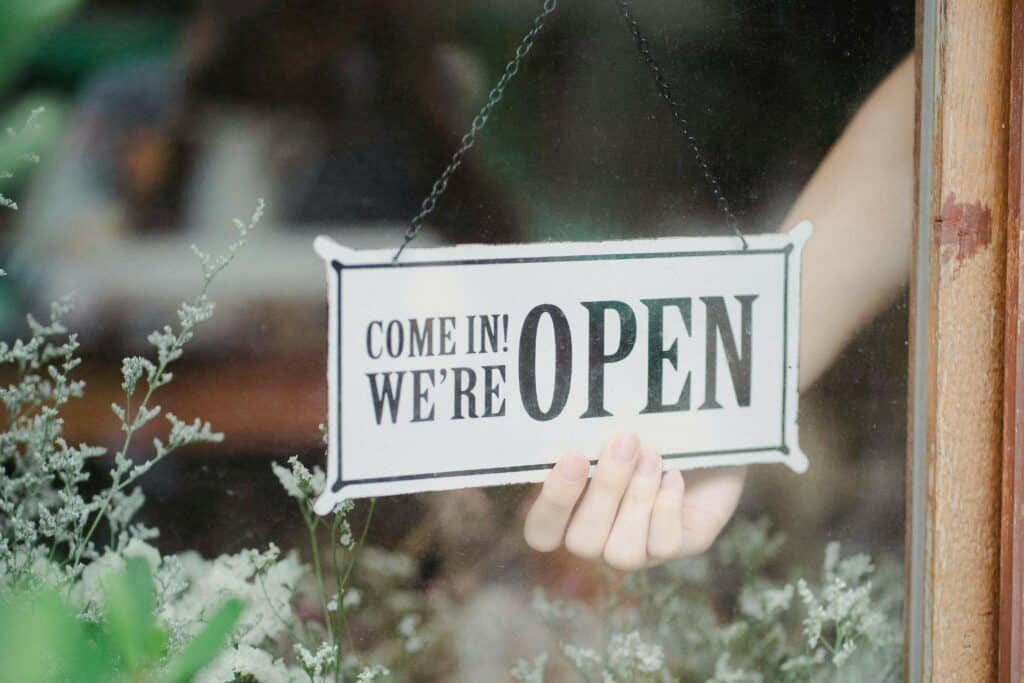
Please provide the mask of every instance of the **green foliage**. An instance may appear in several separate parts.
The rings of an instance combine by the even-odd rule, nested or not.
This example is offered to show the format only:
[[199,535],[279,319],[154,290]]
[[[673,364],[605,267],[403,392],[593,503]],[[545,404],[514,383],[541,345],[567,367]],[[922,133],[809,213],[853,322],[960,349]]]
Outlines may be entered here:
[[120,680],[141,683],[188,683],[199,669],[211,661],[227,641],[240,617],[242,606],[237,600],[229,600],[185,648],[168,658],[168,632],[154,617],[154,586],[148,565],[142,559],[131,559],[123,571],[106,578],[104,619],[96,623],[81,619],[54,589],[17,594],[0,603],[0,680],[43,682],[71,680],[81,683],[106,683]]

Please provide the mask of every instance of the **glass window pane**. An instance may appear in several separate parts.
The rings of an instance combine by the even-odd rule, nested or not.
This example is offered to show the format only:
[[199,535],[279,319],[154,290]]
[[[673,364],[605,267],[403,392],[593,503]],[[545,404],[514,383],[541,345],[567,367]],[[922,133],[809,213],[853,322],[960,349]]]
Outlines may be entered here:
[[[8,231],[2,317],[6,339],[25,337],[24,312],[42,319],[47,303],[73,290],[76,304],[62,318],[77,337],[85,395],[59,405],[64,440],[106,448],[82,466],[90,479],[73,484],[87,507],[53,497],[66,486],[59,477],[16,491],[27,453],[47,453],[15,433],[40,410],[31,400],[15,403],[3,463],[12,500],[39,500],[63,521],[53,522],[33,504],[17,512],[38,526],[36,538],[1,520],[4,591],[34,572],[62,588],[76,613],[101,619],[104,581],[128,557],[146,558],[156,579],[155,615],[171,632],[169,652],[179,652],[231,595],[247,604],[234,636],[198,680],[434,680],[613,681],[897,680],[901,675],[907,366],[907,279],[911,222],[914,4],[904,0],[846,3],[644,2],[628,4],[676,104],[675,118],[616,3],[563,3],[551,13],[413,246],[731,235],[725,205],[747,235],[785,230],[806,217],[817,224],[805,255],[801,358],[800,441],[812,464],[802,476],[776,464],[685,473],[681,517],[665,539],[681,558],[648,558],[651,538],[637,540],[650,569],[619,573],[600,556],[609,532],[591,522],[598,558],[531,550],[523,527],[538,487],[517,486],[417,494],[359,501],[340,516],[314,517],[304,502],[324,480],[303,473],[324,466],[326,315],[323,269],[311,241],[322,233],[351,248],[396,247],[541,6],[485,0],[446,3],[118,2],[96,0],[49,20],[22,57],[0,55],[0,92],[16,134],[1,152],[14,173],[0,189],[20,210],[0,213]],[[232,255],[207,292],[216,307],[207,321],[203,268],[189,247],[207,251],[206,276]],[[25,382],[16,357],[5,364],[4,383]],[[234,217],[240,217],[246,244],[234,252]],[[12,10],[11,24],[37,31],[30,18]],[[34,384],[24,390],[52,403],[53,393]],[[59,452],[57,432],[34,432]],[[21,127],[38,102],[47,111]],[[496,426],[494,439],[516,439]]]

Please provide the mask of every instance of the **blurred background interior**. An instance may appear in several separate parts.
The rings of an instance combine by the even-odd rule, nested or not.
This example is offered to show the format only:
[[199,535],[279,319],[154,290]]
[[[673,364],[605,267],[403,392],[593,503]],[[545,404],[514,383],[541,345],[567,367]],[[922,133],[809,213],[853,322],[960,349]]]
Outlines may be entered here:
[[[288,548],[301,522],[267,466],[296,452],[308,463],[323,464],[319,424],[325,416],[326,305],[323,272],[310,244],[322,232],[351,247],[394,246],[537,10],[540,2],[371,0],[208,0],[4,0],[0,6],[0,123],[18,130],[34,107],[46,106],[38,127],[0,148],[0,167],[11,167],[28,148],[43,160],[0,188],[19,202],[20,212],[0,212],[3,257],[11,276],[0,281],[0,322],[7,339],[22,329],[24,312],[41,310],[50,299],[73,292],[91,399],[69,408],[69,440],[109,445],[118,440],[117,424],[105,407],[120,393],[119,358],[144,346],[147,332],[170,318],[177,302],[196,293],[201,274],[188,246],[221,247],[232,238],[231,217],[249,215],[259,197],[267,198],[267,218],[213,292],[219,313],[199,336],[160,403],[182,417],[202,416],[228,435],[224,444],[196,449],[166,461],[146,479],[149,521],[160,526],[163,551],[194,547],[209,555],[273,541]],[[563,0],[417,245],[719,234],[726,225],[654,87],[612,2]],[[635,9],[721,185],[747,232],[771,232],[865,95],[913,46],[913,3],[909,0],[774,0],[635,0]],[[802,478],[774,466],[753,470],[742,506],[748,514],[769,516],[790,538],[789,561],[815,558],[830,538],[876,554],[902,552],[907,310],[901,301],[865,331],[801,402],[802,440],[813,466]],[[567,593],[584,590],[565,556],[535,557],[520,542],[523,488],[394,498],[382,502],[372,537],[416,554],[423,584],[443,585],[468,604],[489,584],[526,585],[541,579]]]

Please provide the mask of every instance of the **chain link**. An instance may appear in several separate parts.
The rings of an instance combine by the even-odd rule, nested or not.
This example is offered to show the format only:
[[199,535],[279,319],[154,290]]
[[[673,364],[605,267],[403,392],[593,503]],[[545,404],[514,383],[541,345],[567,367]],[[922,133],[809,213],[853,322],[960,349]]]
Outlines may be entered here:
[[460,166],[465,156],[475,143],[478,135],[484,128],[493,110],[502,99],[506,87],[519,70],[522,62],[529,52],[542,29],[547,18],[557,8],[557,0],[545,0],[539,13],[534,19],[532,27],[520,41],[511,60],[507,63],[501,76],[489,93],[487,100],[473,119],[470,129],[461,139],[460,145],[452,156],[448,165],[433,185],[431,191],[421,204],[420,210],[411,220],[405,232],[403,242],[397,250],[392,261],[397,262],[405,248],[422,231],[425,218],[435,210],[438,200],[447,188],[450,179]]
[[617,0],[620,12],[627,24],[636,45],[651,73],[660,96],[669,104],[673,118],[678,125],[715,199],[717,206],[725,216],[729,228],[740,240],[745,251],[748,247],[746,239],[742,232],[717,179],[713,173],[696,140],[690,131],[688,122],[684,116],[659,65],[653,55],[646,37],[642,34],[637,20],[627,0]]

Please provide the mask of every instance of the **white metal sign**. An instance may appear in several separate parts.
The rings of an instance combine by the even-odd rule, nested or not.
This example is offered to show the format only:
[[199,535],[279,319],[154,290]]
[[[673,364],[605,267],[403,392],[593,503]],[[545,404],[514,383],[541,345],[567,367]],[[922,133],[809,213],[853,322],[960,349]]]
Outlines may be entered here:
[[747,250],[734,238],[673,238],[592,243],[549,243],[503,246],[470,245],[405,251],[396,264],[391,250],[353,251],[320,236],[314,246],[327,265],[329,300],[329,435],[327,488],[316,505],[325,514],[343,499],[465,487],[541,481],[561,454],[575,450],[595,459],[602,442],[615,433],[631,431],[662,454],[666,469],[781,462],[800,472],[808,465],[797,441],[797,368],[801,251],[813,228],[805,221],[787,233],[750,236]]

